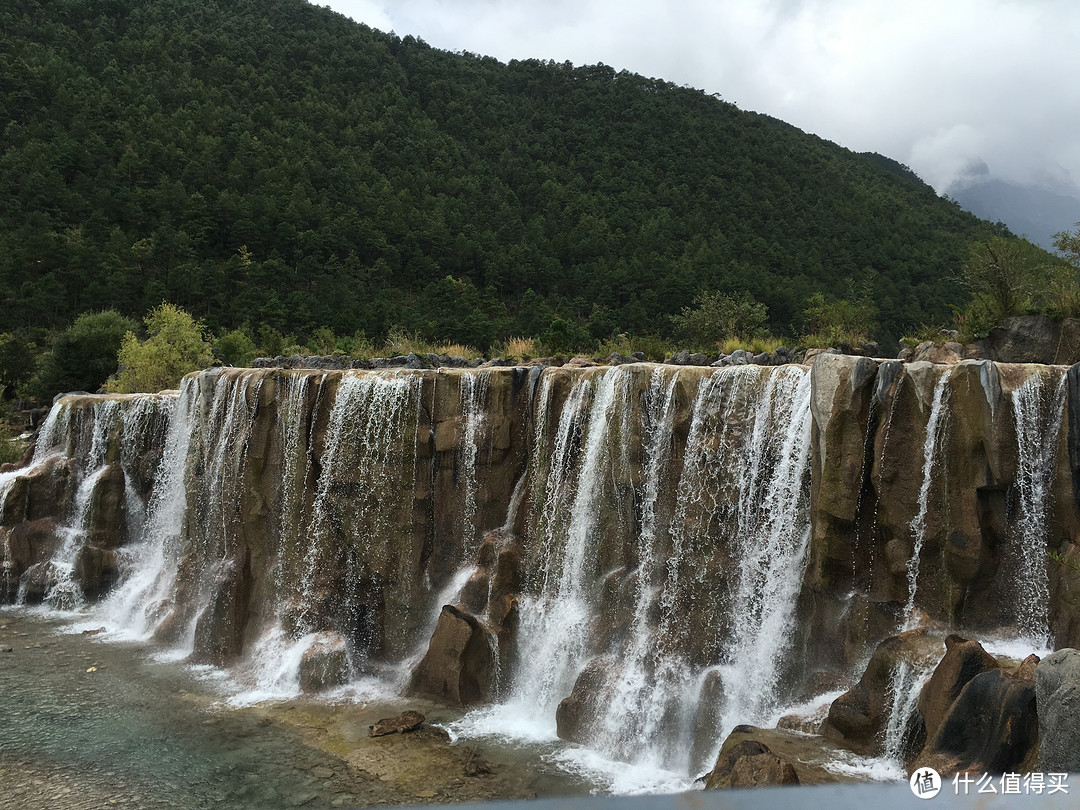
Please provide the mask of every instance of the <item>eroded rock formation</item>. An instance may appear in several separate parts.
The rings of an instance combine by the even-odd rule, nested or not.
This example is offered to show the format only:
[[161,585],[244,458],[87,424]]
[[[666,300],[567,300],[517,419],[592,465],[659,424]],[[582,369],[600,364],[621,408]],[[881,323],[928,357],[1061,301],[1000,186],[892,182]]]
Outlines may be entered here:
[[[139,397],[67,397],[54,408],[28,466],[0,475],[0,597],[11,600],[105,599],[108,617],[188,649],[194,660],[258,670],[260,656],[283,660],[297,649],[297,678],[309,691],[332,687],[351,675],[412,662],[409,691],[465,707],[499,699],[536,707],[565,736],[630,760],[644,751],[668,768],[711,769],[718,741],[739,721],[761,722],[785,698],[839,682],[877,647],[861,682],[832,707],[829,732],[858,751],[881,752],[896,666],[945,657],[919,702],[923,731],[903,729],[906,746],[988,766],[1009,758],[957,749],[952,732],[966,689],[1007,707],[1022,705],[1034,687],[1022,675],[1004,672],[947,630],[995,631],[1061,646],[1080,643],[1080,574],[1046,557],[1049,550],[1077,560],[1080,374],[1055,366],[887,361],[825,353],[808,367],[621,364],[616,367],[212,370],[188,377],[179,393]],[[982,718],[979,727],[996,734],[998,719]]]

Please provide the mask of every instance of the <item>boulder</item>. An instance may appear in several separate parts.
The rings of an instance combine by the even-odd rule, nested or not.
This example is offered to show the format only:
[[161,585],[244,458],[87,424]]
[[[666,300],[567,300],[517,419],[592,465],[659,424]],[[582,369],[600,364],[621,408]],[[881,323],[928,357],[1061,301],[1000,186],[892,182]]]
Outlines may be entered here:
[[952,705],[968,682],[977,675],[998,668],[998,661],[986,652],[978,642],[964,639],[953,633],[945,639],[946,653],[936,668],[930,680],[924,688],[919,699],[919,709],[924,719],[928,739],[933,739]]
[[1038,718],[1036,710],[1036,688],[1034,683],[1005,673],[1000,669],[993,669],[975,676],[964,687],[950,708],[933,738],[929,738],[925,747],[914,763],[915,768],[934,767],[944,779],[964,770],[995,774],[1010,772],[1026,773],[1033,770],[1038,738]]
[[892,682],[901,663],[919,667],[941,656],[942,642],[919,628],[887,638],[877,646],[858,684],[835,700],[830,707],[827,721],[822,728],[822,733],[828,738],[860,754],[876,756],[883,752],[884,731],[890,719]]
[[705,778],[705,789],[761,787],[791,785],[799,785],[799,778],[793,765],[777,756],[763,742],[744,739],[737,742],[728,741],[723,746],[713,769]]
[[58,573],[54,565],[50,562],[40,562],[28,567],[21,577],[20,586],[25,603],[36,604],[42,602],[46,594],[58,581]]
[[89,542],[104,548],[114,548],[122,544],[124,538],[125,516],[125,494],[126,478],[121,464],[112,464],[96,479],[90,498]]
[[85,545],[76,553],[74,568],[74,576],[85,597],[89,599],[96,599],[112,588],[118,578],[119,570],[117,555],[115,551],[91,545]]
[[442,609],[426,653],[413,672],[405,694],[428,697],[455,706],[469,706],[487,702],[491,698],[496,672],[495,639],[490,631],[473,615],[461,607],[446,604]]
[[907,359],[911,361],[926,361],[938,364],[956,364],[965,359],[963,347],[958,343],[950,341],[941,342],[925,341],[918,345]]
[[1023,315],[1009,318],[991,330],[986,338],[964,347],[965,357],[973,359],[986,359],[1008,363],[1072,364],[1080,361],[1080,321],[1073,319],[1056,320],[1046,315]]
[[617,665],[616,661],[608,656],[601,656],[590,661],[576,680],[571,694],[561,701],[556,712],[557,734],[561,739],[587,745],[592,735],[592,725],[596,718],[602,715],[606,704],[606,688]]
[[1054,652],[1039,663],[1036,670],[1036,694],[1037,698],[1040,747],[1039,751],[1038,770],[1044,772],[1080,772],[1080,650],[1068,648]]
[[301,689],[306,693],[316,693],[348,683],[350,675],[350,668],[344,639],[335,632],[322,632],[317,634],[309,647],[302,655],[299,666],[299,680]]

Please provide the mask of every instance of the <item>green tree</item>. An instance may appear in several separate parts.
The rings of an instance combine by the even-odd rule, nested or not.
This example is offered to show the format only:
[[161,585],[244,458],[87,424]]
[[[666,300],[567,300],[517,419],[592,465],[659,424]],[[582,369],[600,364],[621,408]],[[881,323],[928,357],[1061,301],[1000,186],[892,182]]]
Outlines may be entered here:
[[111,309],[102,312],[84,313],[77,318],[72,325],[58,335],[29,385],[31,396],[42,402],[47,402],[57,393],[74,390],[97,391],[117,369],[117,354],[126,335],[137,326],[134,322]]
[[969,311],[981,313],[992,321],[991,326],[1006,318],[1023,313],[1033,304],[1033,299],[1045,290],[1048,280],[1039,249],[1025,240],[995,236],[990,241],[973,243],[970,247],[970,256],[961,269],[962,280],[971,292],[974,300]]
[[149,338],[141,342],[131,330],[125,334],[119,352],[120,373],[106,385],[109,391],[122,393],[133,393],[143,391],[155,391],[177,387],[183,376],[190,372],[210,366],[214,361],[211,345],[205,338],[203,325],[182,309],[164,302],[148,314],[144,320]]
[[732,295],[713,291],[703,291],[694,299],[695,307],[684,307],[681,314],[671,317],[678,337],[698,346],[712,346],[732,337],[749,339],[762,333],[768,317],[766,306],[755,300],[747,291]]
[[1080,223],[1077,223],[1078,228],[1077,232],[1069,231],[1060,232],[1054,235],[1054,246],[1065,258],[1072,266],[1080,268]]
[[213,349],[227,365],[238,367],[249,367],[257,355],[257,351],[254,339],[249,328],[246,326],[227,331],[213,340]]

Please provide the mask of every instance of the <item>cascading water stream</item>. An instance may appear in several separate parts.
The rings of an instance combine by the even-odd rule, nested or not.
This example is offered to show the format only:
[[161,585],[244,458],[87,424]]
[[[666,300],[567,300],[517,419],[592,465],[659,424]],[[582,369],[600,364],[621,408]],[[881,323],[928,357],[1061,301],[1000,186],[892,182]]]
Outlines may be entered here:
[[163,400],[163,407],[170,411],[162,456],[141,539],[131,546],[120,550],[122,579],[113,592],[94,609],[93,614],[119,635],[142,639],[148,638],[166,614],[172,602],[180,553],[180,538],[187,505],[188,451],[201,388],[202,375],[185,377],[176,400]]
[[737,582],[734,601],[730,605],[730,637],[725,645],[724,700],[721,727],[725,732],[738,723],[763,722],[776,707],[783,657],[790,643],[796,604],[810,536],[809,503],[809,464],[812,416],[810,410],[810,378],[808,370],[790,367],[769,375],[755,418],[751,443],[744,451],[746,458],[738,504],[739,512],[735,567]]
[[[536,595],[523,600],[519,638],[519,669],[512,691],[512,701],[528,710],[537,721],[553,724],[555,710],[560,700],[569,692],[588,652],[590,622],[593,612],[587,594],[586,563],[595,538],[594,527],[600,507],[598,502],[602,489],[602,468],[610,448],[606,440],[618,389],[631,381],[630,373],[616,367],[602,373],[595,382],[585,377],[574,386],[560,418],[544,500],[544,514],[551,517],[537,524],[542,552],[537,578],[539,585]],[[573,476],[572,451],[579,433],[583,442],[579,471]],[[591,391],[592,395],[584,426],[585,404]]]
[[905,762],[905,747],[908,743],[908,724],[917,708],[918,700],[923,688],[933,674],[937,660],[914,662],[902,659],[896,665],[889,683],[889,698],[888,719],[884,733],[884,745],[882,758],[887,764],[896,766],[900,778],[906,777]]
[[51,607],[62,610],[72,610],[82,606],[84,602],[82,590],[74,577],[76,555],[86,539],[91,517],[91,500],[98,482],[107,471],[109,438],[123,416],[120,403],[115,400],[106,400],[95,405],[91,412],[92,423],[90,448],[83,466],[82,476],[76,491],[73,506],[68,525],[59,529],[63,537],[62,545],[54,554],[51,562],[56,580],[44,595],[44,601]]
[[655,582],[662,578],[663,560],[659,546],[662,539],[657,509],[672,444],[678,375],[673,373],[667,380],[664,368],[656,368],[652,374],[645,398],[643,502],[641,508],[637,569],[634,573],[634,607],[630,630],[630,640],[620,662],[621,667],[605,711],[600,721],[595,743],[598,748],[618,758],[630,761],[640,754],[643,735],[642,721],[646,720],[645,706],[654,687],[651,660],[655,647],[650,612],[657,595]]
[[461,423],[461,441],[458,453],[462,498],[462,532],[463,558],[467,560],[475,556],[478,543],[478,529],[477,520],[478,502],[477,463],[482,431],[485,421],[486,405],[489,386],[489,376],[482,372],[461,374],[460,379]]
[[1011,394],[1015,418],[1018,459],[1017,481],[1018,501],[1018,514],[1012,530],[1012,549],[1015,560],[1015,603],[1020,634],[1037,648],[1046,650],[1050,639],[1048,620],[1049,598],[1049,579],[1047,569],[1048,519],[1050,491],[1067,394],[1066,376],[1062,374],[1049,401],[1045,395],[1047,384],[1043,376],[1036,372]]
[[918,508],[916,516],[911,525],[913,549],[907,565],[908,597],[904,612],[904,628],[910,630],[917,622],[916,609],[915,605],[919,567],[922,550],[926,537],[926,524],[929,506],[929,495],[932,482],[937,446],[942,436],[947,421],[945,417],[948,401],[948,382],[953,369],[948,368],[939,377],[934,389],[929,416],[927,421],[923,452],[922,476],[918,500]]

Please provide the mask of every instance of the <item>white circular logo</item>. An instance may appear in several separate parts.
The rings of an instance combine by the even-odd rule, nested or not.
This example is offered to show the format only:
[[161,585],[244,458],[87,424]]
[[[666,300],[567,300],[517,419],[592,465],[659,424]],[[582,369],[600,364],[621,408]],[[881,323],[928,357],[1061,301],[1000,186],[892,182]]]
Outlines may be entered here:
[[923,767],[916,770],[911,776],[909,782],[911,790],[915,796],[921,799],[931,799],[939,793],[941,788],[941,776],[935,769]]

